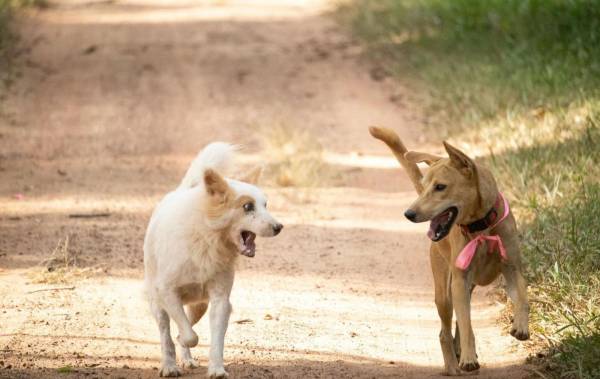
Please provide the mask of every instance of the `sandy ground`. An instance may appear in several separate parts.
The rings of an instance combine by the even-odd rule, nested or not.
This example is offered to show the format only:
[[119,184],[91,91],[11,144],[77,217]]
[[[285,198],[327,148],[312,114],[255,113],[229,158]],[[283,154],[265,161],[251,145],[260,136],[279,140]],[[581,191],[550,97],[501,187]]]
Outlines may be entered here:
[[[309,189],[266,187],[272,212],[287,226],[279,238],[259,241],[256,258],[241,259],[232,297],[234,312],[226,340],[226,367],[235,378],[309,378],[438,377],[443,363],[437,337],[440,326],[434,304],[424,225],[409,224],[401,214],[415,196],[408,180],[382,145],[368,136],[366,126],[376,124],[396,127],[410,146],[423,146],[418,108],[411,104],[410,92],[381,75],[377,67],[364,58],[364,52],[338,28],[317,1],[116,1],[52,1],[49,9],[30,13],[21,19],[23,74],[3,105],[0,126],[0,377],[153,378],[159,365],[158,332],[141,294],[143,233],[153,206],[163,194],[176,185],[194,154],[208,141],[223,140],[244,144],[247,161],[264,161],[264,131],[281,125],[313,134],[324,148],[326,161],[343,178],[334,184]],[[524,351],[497,323],[501,306],[482,290],[476,290],[474,318],[482,378],[518,378],[528,375]],[[77,257],[76,269],[66,273],[66,284],[35,283],[49,274],[40,265],[68,238],[68,255]],[[202,378],[207,370],[207,320],[196,326],[201,342],[192,352],[204,366],[184,374]],[[107,212],[109,217],[80,219],[69,214]]]

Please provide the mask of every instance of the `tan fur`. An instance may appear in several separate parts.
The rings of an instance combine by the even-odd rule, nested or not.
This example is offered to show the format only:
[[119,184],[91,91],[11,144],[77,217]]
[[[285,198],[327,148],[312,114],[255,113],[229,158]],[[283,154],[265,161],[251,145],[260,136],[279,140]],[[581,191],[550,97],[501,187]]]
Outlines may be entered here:
[[227,183],[224,178],[215,171],[211,169],[207,169],[204,174],[204,180],[206,188],[207,193],[212,196],[221,195],[228,193],[230,189]]
[[254,203],[254,199],[252,197],[244,195],[241,196],[233,201],[231,207],[233,208],[231,209],[236,209],[241,208],[244,204],[249,203]]
[[[428,153],[408,151],[404,155],[404,156],[409,162],[414,163],[419,163],[423,162],[429,164],[427,165],[431,165],[441,159],[443,158],[429,153]],[[414,167],[418,167],[415,164]]]
[[253,198],[245,195],[235,199],[235,193],[228,185],[226,181],[216,172],[210,169],[205,172],[205,183],[207,192],[209,195],[205,201],[205,212],[209,219],[218,219],[228,212],[240,208],[245,204],[249,202],[254,202]]
[[[469,268],[464,272],[453,265],[458,255],[469,241],[457,224],[467,224],[483,217],[494,204],[498,193],[496,183],[490,171],[476,163],[462,152],[448,143],[443,143],[450,158],[442,158],[426,153],[408,152],[395,132],[389,129],[371,127],[370,132],[374,137],[386,143],[407,171],[419,195],[410,208],[417,213],[415,222],[429,221],[450,206],[457,206],[459,210],[457,218],[448,235],[439,242],[431,242],[430,259],[435,288],[435,301],[441,321],[440,341],[447,375],[459,375],[461,370],[472,371],[479,368],[470,316],[470,294],[474,285],[488,285],[502,273],[506,281],[507,290],[514,304],[514,319],[511,334],[521,340],[529,338],[528,323],[529,308],[525,280],[522,275],[522,266],[515,220],[511,212],[500,225],[481,233],[500,236],[505,246],[508,257],[506,262],[501,261],[498,253],[488,254],[485,245],[479,248]],[[430,167],[424,178],[417,167],[416,162],[426,162]],[[457,330],[455,338],[451,332],[453,311],[457,314]],[[448,185],[444,191],[434,191],[436,184]],[[501,206],[500,215],[504,212]]]
[[206,312],[208,308],[208,302],[201,302],[203,303],[190,304],[186,306],[186,314],[192,325],[196,324],[202,317]]
[[[245,195],[235,198],[235,194],[224,179],[216,172],[210,169],[205,172],[205,184],[208,195],[205,200],[204,211],[209,219],[219,219],[229,212],[239,211],[243,205],[249,202],[254,202],[253,198]],[[211,250],[215,253],[213,257],[213,267],[217,267],[222,270],[226,270],[232,267],[236,261],[239,254],[231,233],[231,225],[223,225],[218,232],[219,239],[214,243],[215,249]]]
[[396,157],[397,159],[407,172],[418,193],[422,191],[421,181],[422,177],[422,174],[418,168],[414,163],[407,160],[404,155],[408,151],[396,133],[389,129],[372,126],[368,129],[373,137],[382,141],[387,144]]
[[229,187],[226,181],[215,170],[207,169],[204,175],[204,178],[206,189],[208,195],[205,200],[204,209],[208,218],[211,219],[218,219],[231,209],[231,202],[234,195],[233,191]]

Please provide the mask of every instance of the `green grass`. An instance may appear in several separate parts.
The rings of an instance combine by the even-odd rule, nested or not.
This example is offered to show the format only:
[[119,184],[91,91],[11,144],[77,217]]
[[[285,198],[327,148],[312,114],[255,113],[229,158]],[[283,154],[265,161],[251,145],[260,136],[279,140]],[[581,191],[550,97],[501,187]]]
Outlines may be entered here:
[[73,372],[73,367],[69,365],[65,366],[64,366],[57,368],[57,372],[61,374],[68,374]]
[[5,63],[8,58],[8,49],[11,44],[12,39],[13,39],[11,30],[10,29],[10,21],[12,13],[12,8],[10,4],[7,0],[0,0],[0,68],[0,72],[4,72],[6,68]]
[[596,231],[600,223],[600,1],[585,0],[382,0],[378,1],[354,0],[340,6],[340,18],[369,48],[370,55],[409,85],[416,88],[428,113],[429,129],[436,138],[448,137],[493,168],[519,219],[532,303],[531,325],[534,337],[532,358],[549,377],[576,378],[600,378],[600,233]]
[[600,160],[600,131],[597,126],[590,126],[575,137],[555,143],[537,145],[508,152],[488,159],[503,184],[512,193],[513,203],[520,218],[523,237],[523,253],[528,266],[528,278],[530,282],[530,299],[532,306],[531,323],[536,353],[532,360],[554,376],[569,378],[600,378],[600,237],[596,229],[600,223],[600,186],[597,177]]
[[45,0],[0,0],[0,102],[2,99],[2,92],[13,83],[16,72],[14,63],[17,53],[16,45],[18,40],[18,36],[14,29],[14,18],[19,9],[26,7],[36,7],[43,8],[48,5]]
[[582,92],[598,94],[600,79],[600,1],[582,0],[486,0],[383,0],[377,1],[359,0],[350,3],[342,14],[357,34],[372,47],[371,51],[376,57],[391,58],[397,62],[391,69],[406,76],[406,71],[410,70],[417,80],[424,82],[434,100],[431,105],[439,116],[452,116],[460,121],[463,126],[488,118],[494,118],[501,112],[523,110],[550,103],[564,106],[570,104],[575,96]]

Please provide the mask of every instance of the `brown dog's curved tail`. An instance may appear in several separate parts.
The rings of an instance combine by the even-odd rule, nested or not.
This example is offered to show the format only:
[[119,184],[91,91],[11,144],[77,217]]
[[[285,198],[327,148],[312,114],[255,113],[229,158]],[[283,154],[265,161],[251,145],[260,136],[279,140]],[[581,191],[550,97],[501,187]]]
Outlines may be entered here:
[[400,164],[403,166],[410,178],[418,194],[420,194],[423,189],[421,182],[422,174],[416,163],[409,161],[404,156],[407,150],[396,132],[388,128],[371,126],[369,129],[370,134],[375,138],[384,142],[391,150]]

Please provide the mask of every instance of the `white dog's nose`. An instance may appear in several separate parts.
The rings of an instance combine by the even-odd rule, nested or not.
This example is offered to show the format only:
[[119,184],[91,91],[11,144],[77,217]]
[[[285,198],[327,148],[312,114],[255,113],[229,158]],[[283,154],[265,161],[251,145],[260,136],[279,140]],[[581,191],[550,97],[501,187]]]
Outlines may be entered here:
[[279,223],[272,225],[274,235],[278,235],[283,228],[283,225]]

